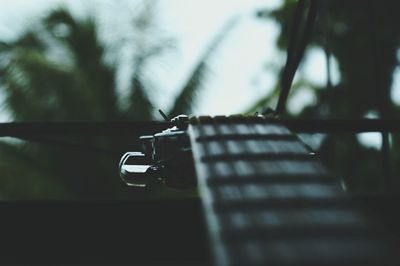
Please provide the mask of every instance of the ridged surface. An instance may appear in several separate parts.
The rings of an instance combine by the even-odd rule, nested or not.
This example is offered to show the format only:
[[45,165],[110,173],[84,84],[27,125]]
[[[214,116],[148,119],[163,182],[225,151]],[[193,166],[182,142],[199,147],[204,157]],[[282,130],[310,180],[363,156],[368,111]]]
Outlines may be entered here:
[[191,118],[189,131],[198,180],[212,245],[217,265],[397,265],[392,263],[391,248],[385,234],[377,224],[370,221],[360,212],[340,186],[340,181],[329,173],[310,150],[293,134],[285,126],[257,117],[248,118],[238,117],[207,117]]

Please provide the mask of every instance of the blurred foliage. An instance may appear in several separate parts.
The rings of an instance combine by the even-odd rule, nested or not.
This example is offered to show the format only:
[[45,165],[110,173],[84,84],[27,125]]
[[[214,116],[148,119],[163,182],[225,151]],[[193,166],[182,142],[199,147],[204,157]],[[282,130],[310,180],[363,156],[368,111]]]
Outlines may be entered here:
[[[132,47],[134,51],[130,84],[126,97],[122,100],[116,88],[117,62],[107,64],[105,57],[111,50],[100,40],[96,20],[91,16],[79,20],[64,8],[50,12],[38,25],[32,24],[26,31],[13,41],[0,41],[0,90],[6,97],[3,107],[10,111],[15,121],[67,121],[76,120],[99,121],[122,120],[153,120],[157,104],[153,99],[154,89],[145,73],[148,63],[164,53],[170,42],[152,35],[152,41],[142,43],[142,38],[138,38]],[[400,34],[398,10],[400,3],[394,0],[379,1],[365,0],[342,1],[320,0],[315,32],[308,49],[323,48],[328,57],[337,59],[341,78],[338,84],[317,87],[303,77],[296,79],[292,87],[292,95],[299,89],[306,87],[312,90],[316,98],[315,102],[307,106],[298,114],[288,114],[298,117],[360,118],[372,113],[384,118],[396,118],[400,112],[400,108],[391,100],[390,93],[394,69],[398,66],[397,54]],[[41,145],[18,141],[14,142],[2,141],[0,145],[0,198],[53,199],[134,198],[165,197],[171,195],[193,195],[192,191],[182,193],[157,187],[150,193],[141,191],[128,191],[118,179],[116,167],[119,156],[103,154],[97,154],[71,147],[66,149],[51,145]],[[367,192],[379,192],[396,188],[399,182],[394,178],[400,171],[400,137],[392,134],[390,151],[391,165],[384,167],[382,154],[375,149],[363,146],[355,136],[339,136],[331,134],[324,137],[318,152],[327,166],[344,177],[347,185],[352,191]],[[186,81],[166,112],[169,116],[191,112],[196,96],[203,87],[208,72],[207,60],[235,22],[231,20],[224,29],[212,40]],[[282,29],[276,45],[285,52],[287,48],[292,16],[297,1],[285,0],[277,10],[258,12],[259,17],[273,18]],[[124,151],[138,148],[134,139],[121,137],[117,139],[75,137],[73,141],[114,151]],[[155,34],[146,30],[153,25],[154,12],[148,12],[153,6],[147,3],[144,12],[135,14],[133,27],[142,34]],[[280,87],[277,83],[273,90],[259,99],[250,111],[258,111],[263,107],[276,103]]]
[[[30,27],[14,41],[0,41],[0,92],[6,96],[5,107],[16,121],[62,121],[83,120],[87,121],[146,120],[154,119],[156,103],[151,98],[153,89],[143,74],[147,63],[155,57],[163,53],[169,42],[153,37],[153,45],[143,44],[139,37],[134,46],[136,56],[131,64],[133,70],[126,103],[121,103],[116,87],[117,63],[105,63],[105,55],[110,49],[100,40],[96,20],[90,16],[83,19],[76,19],[66,8],[53,11],[44,18],[37,27]],[[174,190],[163,189],[156,187],[149,192],[128,190],[119,179],[117,167],[119,158],[122,154],[99,154],[75,148],[61,148],[54,145],[40,145],[29,142],[16,142],[1,141],[0,146],[0,170],[1,198],[34,199],[45,199],[148,198],[164,197],[174,195],[180,196],[196,195],[191,191],[178,193]],[[189,113],[204,80],[207,59],[223,37],[225,29],[217,37],[208,48],[191,75],[187,77],[187,82],[172,103],[168,114]],[[120,152],[137,149],[136,139],[121,137],[112,139],[75,137],[72,141]],[[133,27],[143,33],[151,26],[154,18],[142,13],[135,15]],[[148,1],[145,10],[152,8]]]
[[[303,109],[300,114],[288,114],[295,117],[312,118],[361,118],[371,114],[376,114],[382,118],[394,118],[399,116],[400,110],[390,97],[390,93],[394,69],[398,65],[397,52],[399,48],[400,20],[398,13],[400,2],[392,0],[381,1],[363,0],[344,1],[323,0],[319,2],[319,13],[312,40],[308,49],[319,48],[324,50],[328,60],[334,56],[338,62],[341,79],[339,83],[334,85],[327,81],[327,85],[321,87],[313,86],[302,78],[292,86],[291,93],[304,84],[308,87],[312,88],[317,100]],[[382,154],[375,149],[363,146],[355,136],[337,136],[333,135],[326,135],[319,149],[320,156],[329,168],[342,175],[346,183],[351,190],[358,192],[370,192],[395,191],[398,184],[396,177],[400,171],[400,155],[399,136],[393,134],[390,154],[391,164],[384,166]],[[274,11],[264,10],[257,13],[259,17],[274,19],[282,29],[276,44],[281,50],[287,50],[293,14],[297,1],[285,0],[281,7]],[[278,83],[275,89],[254,106],[258,110],[275,102],[280,88]]]

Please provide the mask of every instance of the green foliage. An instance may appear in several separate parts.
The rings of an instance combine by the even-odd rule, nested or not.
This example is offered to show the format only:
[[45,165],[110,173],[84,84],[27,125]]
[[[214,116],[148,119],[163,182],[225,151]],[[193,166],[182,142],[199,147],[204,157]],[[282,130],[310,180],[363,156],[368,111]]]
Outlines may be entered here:
[[141,71],[144,63],[143,59],[139,59],[141,60],[137,60],[136,69],[132,76],[132,80],[131,84],[132,86],[130,94],[130,106],[127,112],[128,116],[136,120],[147,120],[151,119],[155,108],[148,95],[146,91],[146,88],[141,78]]
[[[152,89],[142,75],[148,61],[163,52],[167,42],[148,47],[138,43],[132,46],[137,50],[137,55],[132,63],[133,70],[128,95],[128,107],[119,102],[116,87],[116,65],[106,63],[104,59],[108,48],[100,41],[97,26],[92,16],[79,21],[64,8],[52,12],[43,19],[37,29],[29,29],[13,42],[0,42],[0,71],[1,93],[6,95],[5,106],[16,121],[62,121],[83,120],[87,121],[144,120],[152,119],[156,109],[154,102],[150,100]],[[184,195],[193,197],[193,192],[181,192],[157,187],[147,193],[128,191],[119,179],[117,171],[119,156],[104,156],[73,148],[62,149],[53,145],[39,145],[24,142],[16,144],[0,141],[0,167],[1,171],[0,182],[0,197],[9,198],[50,199],[113,198],[153,198]],[[174,100],[172,113],[176,114],[189,111],[201,87],[204,76],[205,62],[220,40],[210,46],[183,88],[180,95]],[[106,148],[110,150],[124,151],[137,146],[136,140],[124,137],[115,139],[74,137],[73,141]],[[148,16],[139,13],[136,23],[139,31],[146,32],[146,28],[151,24]],[[56,57],[51,53],[57,51]]]
[[[53,121],[62,120],[94,119],[95,115],[90,105],[94,98],[90,90],[85,88],[85,83],[81,76],[73,70],[69,70],[60,65],[57,65],[46,60],[40,52],[32,50],[20,50],[14,52],[14,57],[4,70],[3,85],[7,90],[7,105],[13,112],[15,119],[25,121],[43,120],[44,119]],[[80,97],[76,97],[79,93]]]
[[237,18],[232,18],[225,26],[216,36],[207,49],[202,57],[203,59],[198,62],[188,79],[185,85],[177,97],[171,109],[168,114],[169,118],[183,113],[187,114],[191,112],[191,108],[195,101],[196,97],[196,93],[204,86],[205,76],[207,76],[209,71],[208,67],[207,60],[214,52],[224,38],[229,32],[238,22]]
[[[392,101],[390,94],[393,72],[398,63],[396,56],[399,48],[399,41],[398,37],[400,33],[398,11],[400,6],[398,1],[333,1],[321,1],[317,26],[310,46],[328,50],[338,61],[341,78],[341,82],[331,88],[323,87],[313,87],[314,92],[317,99],[316,103],[305,107],[298,117],[313,118],[317,117],[334,118],[362,118],[367,114],[373,112],[384,118],[396,117],[400,114],[399,109]],[[327,135],[319,150],[320,156],[330,168],[344,176],[346,182],[353,191],[378,192],[397,184],[393,175],[400,172],[399,163],[399,143],[398,136],[393,136],[392,150],[390,155],[392,159],[391,169],[382,169],[382,158],[378,151],[364,147],[355,136],[349,137]],[[276,11],[259,13],[273,19],[282,27],[277,43],[278,47],[283,50],[287,50],[292,15],[297,1],[287,1]],[[271,95],[267,95],[264,100],[254,105],[258,108],[264,103],[273,101],[277,97],[276,88]],[[392,172],[392,176],[385,176],[388,172]],[[385,179],[392,180],[388,183]],[[292,90],[296,89],[294,85]]]
[[0,164],[1,174],[0,183],[1,189],[0,198],[3,199],[15,198],[22,199],[40,199],[44,198],[51,199],[65,199],[68,195],[72,196],[73,192],[67,190],[66,186],[58,180],[49,178],[52,174],[47,167],[43,165],[43,161],[39,160],[34,156],[32,151],[27,150],[28,146],[19,146],[17,149],[15,145],[13,145],[6,143],[0,143]]
[[173,117],[183,113],[191,113],[191,107],[194,103],[195,95],[198,89],[197,88],[201,87],[205,74],[207,71],[207,66],[206,62],[202,61],[197,65],[193,73],[180,93],[177,97],[173,105],[172,109],[168,112],[168,117]]

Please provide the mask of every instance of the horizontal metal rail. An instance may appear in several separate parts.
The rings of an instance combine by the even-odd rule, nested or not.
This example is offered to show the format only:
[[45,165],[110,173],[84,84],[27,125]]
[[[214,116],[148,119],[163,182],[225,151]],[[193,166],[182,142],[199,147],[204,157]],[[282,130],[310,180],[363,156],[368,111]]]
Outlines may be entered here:
[[[173,125],[169,122],[159,121],[110,122],[109,121],[101,122],[90,122],[80,121],[78,122],[18,122],[0,123],[0,137],[43,136],[66,136],[70,135],[91,136],[111,136],[132,135],[149,134],[161,131]],[[300,133],[351,133],[374,132],[388,132],[395,133],[400,132],[400,119],[264,119],[258,120],[260,122],[265,122],[282,123],[293,131]]]
[[292,131],[304,133],[352,133],[375,132],[382,132],[395,133],[400,132],[400,119],[281,119],[282,123],[292,130]]
[[163,130],[171,126],[171,123],[162,121],[146,121],[124,122],[94,122],[79,121],[75,122],[18,122],[0,123],[0,137],[8,137],[43,136],[69,136],[73,135],[86,136],[111,136],[152,134]]

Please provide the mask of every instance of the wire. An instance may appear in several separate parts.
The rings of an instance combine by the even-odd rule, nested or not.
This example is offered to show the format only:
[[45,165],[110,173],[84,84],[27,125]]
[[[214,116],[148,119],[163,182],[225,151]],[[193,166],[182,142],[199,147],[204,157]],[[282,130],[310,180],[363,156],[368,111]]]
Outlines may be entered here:
[[45,144],[54,145],[62,147],[75,149],[113,157],[121,155],[121,151],[99,147],[84,143],[70,141],[57,138],[53,136],[87,136],[91,137],[96,136],[130,136],[136,140],[140,135],[153,134],[169,127],[171,123],[154,121],[119,122],[81,122],[20,122],[0,123],[0,137],[8,137]]
[[322,33],[322,47],[324,51],[326,63],[326,89],[330,90],[333,89],[332,75],[331,71],[332,51],[330,45],[330,30],[331,28],[330,23],[331,25],[330,20],[327,9],[328,9],[328,3],[329,2],[325,1],[320,4],[319,9],[319,17],[321,21],[320,25],[319,23],[320,30]]
[[145,121],[123,122],[110,121],[98,122],[77,121],[75,122],[14,122],[0,123],[0,137],[27,136],[91,136],[137,136],[155,133],[172,126],[172,122],[156,121]]
[[[142,135],[151,134],[162,131],[171,126],[171,123],[157,122],[139,122],[129,123],[107,122],[91,122],[87,124],[65,122],[67,123],[57,122],[38,123],[15,122],[11,123],[0,123],[0,137],[13,137],[23,139],[29,139],[40,138],[41,141],[66,141],[48,138],[51,136],[70,136],[74,135],[81,136],[107,136],[111,137],[122,136],[132,136],[132,138],[138,137]],[[313,133],[319,133],[323,132],[328,133],[342,132],[349,133],[374,132],[400,132],[400,119],[304,119],[270,118],[264,119],[260,117],[250,116],[248,117],[244,116],[240,118],[235,118],[238,122],[249,123],[253,122],[260,123],[274,122],[281,123],[295,131]],[[137,128],[143,124],[143,128]]]
[[281,92],[279,96],[278,103],[276,109],[276,114],[283,114],[285,110],[286,103],[288,96],[295,74],[300,62],[303,57],[305,49],[311,37],[313,30],[317,14],[318,6],[318,0],[310,0],[310,4],[302,38],[299,42],[298,48],[296,50],[296,44],[298,37],[300,27],[301,23],[301,14],[304,13],[305,5],[305,0],[300,0],[297,6],[295,11],[291,34],[288,47],[287,58],[285,66],[283,72],[281,82]]
[[[384,73],[383,74],[384,65],[382,61],[382,45],[378,39],[377,34],[383,34],[382,31],[379,31],[378,25],[380,21],[385,21],[386,17],[374,7],[373,3],[368,3],[371,18],[374,23],[373,34],[370,35],[371,39],[371,51],[373,75],[376,88],[382,88],[386,87]],[[382,141],[381,148],[381,160],[384,179],[384,189],[388,192],[392,192],[393,186],[395,183],[392,176],[392,169],[390,157],[390,153],[389,132],[382,131],[381,134]],[[380,118],[385,119],[389,112],[388,107],[390,106],[390,102],[387,100],[388,98],[385,94],[385,90],[382,90],[381,93],[377,93],[376,102],[376,107],[379,112]]]
[[61,147],[68,148],[77,149],[80,151],[85,151],[94,153],[97,155],[104,155],[113,157],[120,156],[121,152],[117,150],[103,148],[87,144],[58,139],[50,138],[46,137],[30,136],[11,136],[12,138],[16,138],[22,140],[41,143],[51,145],[55,145]]

